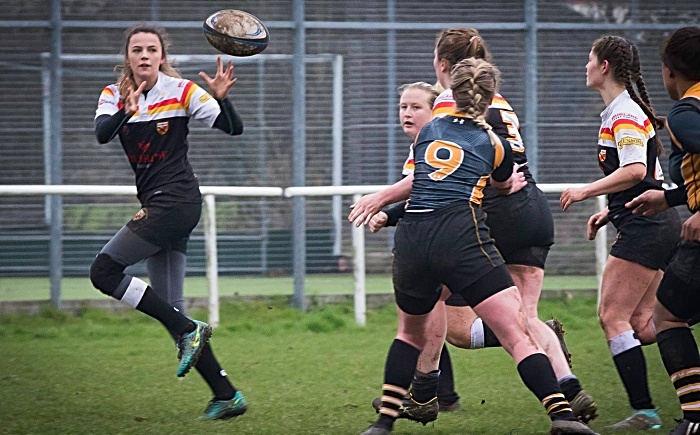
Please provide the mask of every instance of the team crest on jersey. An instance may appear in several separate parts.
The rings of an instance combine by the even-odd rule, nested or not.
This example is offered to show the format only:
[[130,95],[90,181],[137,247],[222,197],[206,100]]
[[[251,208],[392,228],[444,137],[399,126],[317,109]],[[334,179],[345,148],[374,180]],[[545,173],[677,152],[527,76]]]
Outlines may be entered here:
[[167,121],[161,121],[156,124],[156,130],[159,135],[164,135],[168,132],[169,122]]
[[143,208],[139,210],[133,218],[132,220],[135,221],[147,218],[148,217],[148,213],[146,208]]
[[607,151],[603,149],[604,150],[600,150],[598,155],[599,161],[600,162],[602,163],[603,162],[607,159],[606,158]]

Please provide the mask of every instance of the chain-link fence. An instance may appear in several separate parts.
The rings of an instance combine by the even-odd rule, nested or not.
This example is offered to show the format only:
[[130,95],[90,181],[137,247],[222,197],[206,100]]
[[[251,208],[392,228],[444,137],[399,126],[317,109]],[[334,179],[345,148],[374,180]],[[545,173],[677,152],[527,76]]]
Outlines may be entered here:
[[[234,5],[261,18],[270,28],[271,42],[264,55],[293,55],[296,33],[303,30],[306,56],[342,55],[342,184],[384,184],[396,181],[410,141],[398,126],[398,84],[420,80],[435,82],[432,61],[435,34],[441,29],[460,25],[479,28],[503,74],[502,92],[520,116],[528,154],[540,183],[588,182],[600,177],[595,150],[602,99],[585,86],[585,66],[592,41],[605,33],[629,37],[640,49],[645,77],[656,110],[663,114],[671,107],[660,78],[659,42],[676,27],[700,22],[700,2],[683,0],[571,0],[419,1],[243,0]],[[41,104],[52,91],[42,84],[42,53],[57,52],[55,35],[60,35],[59,50],[65,55],[117,55],[122,49],[124,29],[139,21],[150,21],[167,28],[173,41],[171,55],[216,54],[201,34],[201,21],[214,11],[232,7],[229,2],[205,0],[187,1],[166,0],[109,2],[102,0],[62,0],[59,15],[50,0],[0,1],[0,89],[5,101],[0,106],[0,184],[44,184],[47,165],[59,164],[64,184],[133,184],[133,176],[117,141],[98,146],[93,133],[93,115],[101,88],[114,82],[113,61],[87,63],[70,60],[62,61],[61,158],[54,161],[45,159],[46,119]],[[285,62],[236,63],[235,72],[238,80],[230,95],[244,119],[246,133],[232,139],[193,122],[190,158],[203,185],[291,186],[295,172],[294,125],[294,57]],[[222,273],[292,273],[293,216],[291,201],[280,199],[221,200],[218,220],[223,251],[219,258]],[[0,197],[0,275],[47,275],[50,234],[43,197]],[[86,275],[90,260],[109,237],[139,209],[134,198],[67,197],[63,200],[64,273]],[[330,185],[333,181],[333,62],[306,63],[305,185]],[[597,208],[593,200],[576,205],[564,215],[558,206],[558,195],[548,195],[555,216],[556,242],[548,262],[548,274],[595,274],[594,244],[585,240],[585,220]],[[341,244],[335,243],[334,209],[330,198],[306,199],[307,270],[312,273],[338,271],[338,262],[351,251],[349,223],[341,228]],[[390,265],[391,230],[367,237],[368,272],[386,272]],[[203,273],[204,258],[199,227],[194,234],[188,272]],[[184,77],[198,81],[198,71],[213,71],[214,62],[178,64]],[[304,9],[304,23],[293,21],[295,7]],[[342,202],[344,214],[350,198]]]

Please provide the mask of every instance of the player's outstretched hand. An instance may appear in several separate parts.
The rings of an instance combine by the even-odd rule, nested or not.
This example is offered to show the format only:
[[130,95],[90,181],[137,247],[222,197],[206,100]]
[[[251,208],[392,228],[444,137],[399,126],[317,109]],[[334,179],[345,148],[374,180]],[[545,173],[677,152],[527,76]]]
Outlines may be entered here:
[[228,62],[225,70],[223,69],[223,65],[220,55],[217,58],[217,71],[215,76],[213,79],[204,72],[200,72],[199,75],[207,84],[209,86],[211,95],[218,100],[226,98],[230,89],[238,79],[233,77],[233,72],[234,68],[230,59]]
[[560,204],[564,212],[574,203],[576,202],[583,201],[589,197],[585,194],[584,188],[570,188],[565,190],[562,194],[560,198]]
[[587,236],[589,240],[594,240],[599,229],[601,228],[609,222],[608,215],[609,210],[606,206],[606,209],[602,211],[592,215],[589,219],[587,225]]
[[350,206],[351,211],[347,219],[351,222],[354,222],[357,227],[369,224],[369,223],[373,216],[380,212],[384,205],[378,192],[361,196],[359,201]]
[[664,195],[664,191],[660,190],[647,190],[641,194],[625,204],[625,208],[632,209],[632,213],[648,216],[656,214],[669,208],[669,206]]
[[129,82],[128,90],[123,100],[125,113],[127,116],[131,116],[139,110],[138,104],[139,98],[148,82],[143,81],[135,91],[133,88],[133,82],[128,77],[127,79]]
[[368,225],[371,232],[374,233],[378,232],[380,229],[384,228],[388,220],[388,216],[384,211],[380,211],[371,218]]

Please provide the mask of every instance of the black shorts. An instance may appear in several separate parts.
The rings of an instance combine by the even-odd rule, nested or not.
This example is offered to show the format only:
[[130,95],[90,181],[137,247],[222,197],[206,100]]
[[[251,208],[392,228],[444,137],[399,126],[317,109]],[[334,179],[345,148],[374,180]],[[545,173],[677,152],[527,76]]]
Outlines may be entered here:
[[[460,293],[471,306],[475,305],[504,289],[514,285],[504,265],[503,260],[490,237],[488,228],[484,222],[482,209],[470,202],[459,202],[432,212],[416,214],[406,213],[396,230],[393,269],[393,281],[397,302],[401,309],[412,314],[424,314],[418,311],[428,312],[435,303],[443,283],[454,293]],[[495,269],[505,271],[496,273],[496,278],[478,286],[471,286]],[[407,300],[418,300],[409,307],[403,303]]]
[[164,249],[172,249],[186,254],[186,249],[190,234],[199,222],[201,215],[201,204],[191,203],[175,203],[167,206],[151,205],[143,207],[126,226],[141,238]]
[[677,210],[670,209],[653,216],[642,216],[636,215],[625,221],[617,228],[618,232],[610,251],[610,255],[622,259],[636,263],[654,270],[664,270],[673,256],[680,240],[681,223]]
[[521,190],[511,195],[500,195],[485,199],[483,209],[486,214],[486,223],[490,230],[490,234],[504,259],[506,264],[533,266],[544,269],[545,264],[548,253],[554,241],[554,225],[552,213],[544,194],[535,184],[528,184]]
[[700,243],[683,241],[665,271],[664,276],[657,291],[657,298],[662,305],[678,318],[688,320],[700,313]]

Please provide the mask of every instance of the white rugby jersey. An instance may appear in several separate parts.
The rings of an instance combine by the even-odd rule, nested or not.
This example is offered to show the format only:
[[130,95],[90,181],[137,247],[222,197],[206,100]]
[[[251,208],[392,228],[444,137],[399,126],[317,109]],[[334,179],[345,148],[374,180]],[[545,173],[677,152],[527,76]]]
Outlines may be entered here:
[[663,175],[656,151],[655,130],[649,119],[638,104],[633,101],[626,89],[611,102],[601,114],[601,124],[598,140],[598,160],[600,168],[606,176],[620,168],[635,163],[643,163],[647,169],[646,175],[641,182],[627,190],[608,195],[609,215],[614,225],[621,223],[621,219],[627,217],[631,212],[624,207],[625,203],[648,189],[661,189],[661,183]]
[[[146,94],[139,97],[138,109],[119,130],[118,134],[123,148],[135,174],[138,197],[142,204],[161,199],[173,202],[194,202],[201,201],[198,184],[187,157],[188,148],[189,118],[193,117],[212,127],[221,111],[219,104],[212,96],[190,80],[175,78],[159,72],[156,84]],[[112,116],[124,107],[116,83],[103,88],[94,118],[104,115]]]
[[[204,122],[210,127],[212,127],[221,110],[218,103],[203,89],[195,83],[186,79],[172,77],[160,72],[153,88],[139,98],[139,108],[133,116],[129,119],[127,123],[146,122],[165,118],[182,116],[193,117]],[[101,115],[112,115],[124,107],[116,84],[112,84],[103,89],[96,112],[95,118]]]
[[[617,96],[600,115],[602,121],[599,134],[598,144],[600,148],[599,161],[601,170],[607,175],[620,167],[633,163],[642,163],[647,165],[647,150],[650,141],[655,135],[655,131],[650,121],[639,105],[632,100],[627,90]],[[657,157],[654,167],[654,178],[663,180],[663,174]]]

